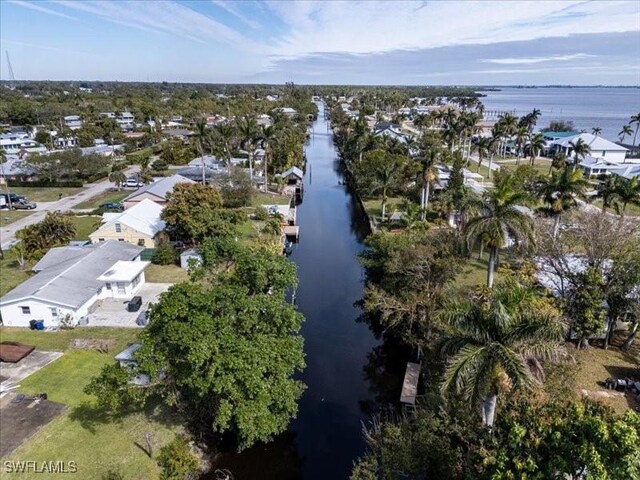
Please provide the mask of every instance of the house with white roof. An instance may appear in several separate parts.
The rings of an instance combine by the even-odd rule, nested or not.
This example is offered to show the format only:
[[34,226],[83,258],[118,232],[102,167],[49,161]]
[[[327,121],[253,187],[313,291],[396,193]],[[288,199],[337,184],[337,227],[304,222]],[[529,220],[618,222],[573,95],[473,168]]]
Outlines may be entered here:
[[83,122],[80,116],[78,115],[70,115],[64,117],[64,122],[67,128],[68,128],[72,130],[76,130],[82,128],[83,124]]
[[112,240],[130,243],[147,248],[154,248],[168,240],[168,236],[165,231],[165,223],[160,217],[164,207],[147,198],[121,213],[104,212],[101,226],[88,236],[93,244]]
[[45,327],[57,327],[62,322],[74,325],[81,319],[96,309],[100,301],[109,298],[132,298],[145,282],[144,270],[149,263],[139,260],[143,248],[125,242],[109,241],[96,244],[52,248],[31,270],[36,274],[0,298],[0,313],[3,325],[17,327],[30,327],[30,320],[43,320]]
[[0,149],[5,151],[6,154],[18,154],[22,152],[31,153],[43,153],[47,152],[47,148],[34,140],[30,139],[29,135],[25,132],[18,133],[4,133],[0,134]]
[[383,136],[395,139],[402,143],[407,143],[407,139],[405,135],[397,128],[390,124],[379,124],[374,131],[373,136]]
[[290,107],[282,107],[275,109],[275,110],[281,113],[290,118],[294,117],[297,115],[297,111],[294,109]]
[[581,140],[590,147],[590,156],[600,158],[613,163],[624,163],[628,150],[624,147],[601,137],[586,132],[571,136],[560,138],[551,142],[550,147],[555,153],[560,152],[564,153],[570,160],[573,152],[571,144],[576,144],[580,138]]
[[197,183],[187,178],[177,174],[176,174],[169,177],[166,177],[142,187],[123,199],[123,204],[125,209],[131,208],[136,204],[146,199],[148,199],[160,205],[165,205],[167,202],[167,194],[173,191],[175,185],[181,183]]

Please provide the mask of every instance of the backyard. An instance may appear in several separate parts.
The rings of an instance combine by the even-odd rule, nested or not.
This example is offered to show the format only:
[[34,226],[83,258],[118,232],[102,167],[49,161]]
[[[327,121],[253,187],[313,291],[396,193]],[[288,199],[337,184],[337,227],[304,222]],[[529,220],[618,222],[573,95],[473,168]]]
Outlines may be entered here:
[[[20,392],[26,394],[47,393],[49,400],[66,404],[69,408],[6,458],[15,461],[25,460],[48,461],[52,459],[76,462],[79,476],[84,479],[101,479],[108,470],[118,471],[125,479],[150,479],[159,477],[155,460],[149,457],[144,450],[146,432],[151,434],[155,452],[173,438],[174,434],[180,431],[179,420],[173,413],[156,408],[144,412],[113,417],[96,408],[92,398],[82,392],[91,377],[98,373],[105,364],[112,362],[115,355],[135,340],[138,331],[131,329],[99,328],[79,328],[54,332],[39,332],[23,329],[2,327],[0,331],[0,340],[5,341],[17,341],[35,345],[40,351],[65,351],[62,357],[21,381]],[[116,346],[106,354],[91,350],[72,349],[69,344],[76,338],[113,340]],[[28,475],[15,474],[15,478],[29,478]]]
[[20,210],[2,210],[0,213],[0,227],[8,225],[13,222],[20,219],[28,216],[32,214],[32,211]]
[[101,218],[100,216],[88,215],[81,216],[69,215],[69,217],[72,221],[76,228],[76,234],[74,240],[88,240],[89,234],[95,231],[99,227]]

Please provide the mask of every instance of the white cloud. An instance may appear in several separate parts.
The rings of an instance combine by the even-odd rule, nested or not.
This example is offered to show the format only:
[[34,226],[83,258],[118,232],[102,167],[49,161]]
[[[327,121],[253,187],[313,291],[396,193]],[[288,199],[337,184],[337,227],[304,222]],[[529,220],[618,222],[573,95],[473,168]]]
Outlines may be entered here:
[[203,43],[216,43],[220,42],[231,43],[238,48],[247,50],[254,49],[259,47],[239,33],[207,16],[176,2],[166,1],[160,3],[143,1],[122,1],[118,0],[98,1],[55,0],[55,2],[68,8],[75,9],[101,17],[111,22],[118,24],[143,30],[149,32],[169,34]]
[[46,7],[41,6],[40,4],[36,4],[21,0],[8,0],[8,4],[9,3],[26,8],[43,13],[60,17],[72,20],[77,20],[77,18],[71,16],[51,9]]
[[441,2],[418,3],[405,1],[383,2],[364,1],[356,2],[335,1],[325,2],[312,2],[308,1],[286,2],[271,0],[266,4],[290,29],[269,52],[275,55],[300,56],[315,52],[371,53],[407,49],[420,49],[465,44],[487,44],[504,41],[530,40],[538,38],[565,36],[577,33],[594,33],[638,31],[640,23],[640,13],[637,3],[632,1],[583,2],[578,0],[546,2],[529,1]]
[[481,61],[484,63],[489,63],[505,65],[534,64],[548,62],[558,62],[589,58],[595,57],[596,55],[581,53],[565,55],[557,55],[545,57],[512,58],[487,59]]
[[256,30],[260,28],[260,23],[248,17],[243,14],[234,6],[232,2],[223,0],[210,0],[213,4],[223,9],[238,19],[243,23],[251,28]]

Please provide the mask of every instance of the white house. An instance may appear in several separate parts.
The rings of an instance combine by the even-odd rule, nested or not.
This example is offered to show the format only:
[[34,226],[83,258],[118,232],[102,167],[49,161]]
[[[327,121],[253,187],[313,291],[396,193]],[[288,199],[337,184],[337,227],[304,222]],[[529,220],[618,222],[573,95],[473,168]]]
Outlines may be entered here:
[[128,111],[124,111],[117,115],[113,112],[104,112],[100,114],[101,116],[112,119],[115,119],[116,121],[123,130],[132,130],[135,126],[134,119],[134,115]]
[[407,140],[406,136],[399,130],[392,125],[388,124],[382,124],[376,128],[374,132],[374,136],[384,136],[395,139],[404,144]]
[[290,107],[282,107],[275,109],[275,110],[285,115],[286,116],[291,118],[296,116],[298,112],[294,109]]
[[74,148],[78,146],[78,141],[76,137],[72,136],[65,137],[55,137],[53,142],[56,149],[65,149]]
[[75,130],[82,128],[83,124],[83,122],[80,116],[76,115],[70,115],[64,117],[64,122],[68,129]]
[[48,149],[34,140],[30,139],[28,134],[25,132],[20,133],[6,133],[0,134],[0,149],[4,150],[7,154],[17,154],[25,150],[28,153],[45,153]]
[[550,144],[551,149],[557,152],[561,151],[571,158],[573,150],[570,143],[576,144],[580,138],[581,140],[590,147],[590,156],[605,159],[609,162],[616,163],[624,163],[628,150],[622,146],[598,136],[586,132],[571,136],[565,137],[552,141]]
[[94,310],[101,299],[112,298],[130,299],[145,282],[144,269],[150,262],[139,261],[143,248],[125,242],[109,241],[104,243],[52,248],[32,269],[36,274],[0,298],[0,314],[4,326],[29,327],[30,320],[43,320],[45,327],[58,327],[62,321],[74,324]]

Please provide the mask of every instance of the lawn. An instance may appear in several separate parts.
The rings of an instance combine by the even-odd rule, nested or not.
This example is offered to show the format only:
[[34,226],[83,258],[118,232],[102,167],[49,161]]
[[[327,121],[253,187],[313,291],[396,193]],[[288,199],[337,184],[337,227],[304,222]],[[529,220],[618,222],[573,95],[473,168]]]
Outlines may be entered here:
[[81,216],[69,215],[69,217],[72,221],[76,227],[76,234],[74,240],[88,240],[89,234],[93,232],[97,229],[100,224],[101,216],[89,216],[91,215]]
[[189,280],[187,270],[175,265],[162,265],[150,264],[145,270],[145,277],[147,282],[154,283],[178,283]]
[[5,258],[0,260],[0,296],[2,296],[27,279],[30,275],[29,266],[25,266],[25,269],[20,269],[17,262],[15,253],[11,249],[3,253]]
[[[550,163],[546,160],[537,159],[533,167],[536,172],[541,175],[546,177],[549,175]],[[509,163],[507,164],[502,164],[501,168],[512,171],[516,169],[517,165],[513,163]],[[527,158],[527,162],[523,161],[520,165],[529,165]]]
[[83,190],[83,187],[70,187],[60,188],[54,187],[50,188],[42,187],[10,187],[11,192],[19,195],[23,195],[31,201],[38,202],[48,202],[60,200],[60,194],[64,197],[75,195]]
[[470,291],[478,285],[486,285],[488,258],[487,254],[484,254],[482,259],[478,259],[478,255],[474,252],[471,258],[469,258],[461,273],[457,277],[455,281],[455,288],[464,294]]
[[[625,215],[632,216],[640,216],[640,207],[632,204],[628,204],[626,210]],[[589,203],[601,209],[602,207],[602,201],[600,198]],[[612,208],[610,208],[606,211],[613,213],[616,211]]]
[[132,192],[128,191],[114,191],[106,190],[100,194],[82,202],[74,206],[74,208],[81,209],[94,209],[98,208],[101,204],[109,202],[120,202],[127,196]]
[[[15,328],[1,328],[0,333],[2,340],[18,341],[33,344],[43,350],[62,350],[66,353],[59,359],[20,382],[20,393],[47,393],[50,400],[64,403],[69,406],[68,410],[44,428],[9,456],[7,460],[66,461],[75,461],[82,479],[100,479],[109,470],[119,471],[125,479],[149,479],[158,478],[158,471],[155,460],[148,457],[137,444],[144,445],[144,433],[152,432],[155,451],[172,439],[175,433],[181,431],[177,418],[172,413],[158,409],[117,417],[112,417],[97,409],[90,398],[83,391],[90,378],[98,373],[104,365],[113,361],[113,356],[135,340],[138,331],[130,329],[102,328],[81,328],[51,332],[39,332]],[[116,339],[117,347],[107,354],[89,350],[76,350],[67,348],[74,338]],[[15,478],[30,478],[26,475],[14,474]]]
[[268,194],[263,192],[256,192],[252,197],[252,206],[256,207],[265,204],[273,204],[286,205],[290,203],[291,199],[290,197],[273,193]]
[[0,226],[5,226],[15,221],[28,216],[32,214],[32,211],[20,210],[14,210],[10,211],[8,210],[4,210],[0,212]]
[[[363,199],[363,203],[368,215],[373,216],[379,222],[381,215],[381,198],[370,198],[368,199]],[[386,212],[387,216],[387,220],[390,215],[397,209],[399,209],[400,204],[405,200],[401,197],[389,197],[387,201]]]

